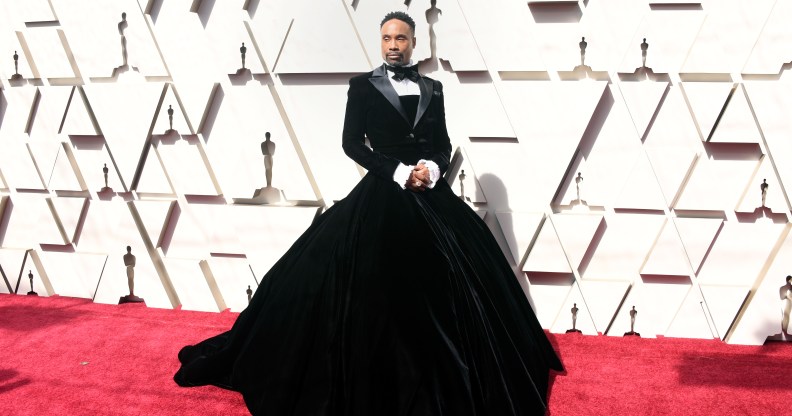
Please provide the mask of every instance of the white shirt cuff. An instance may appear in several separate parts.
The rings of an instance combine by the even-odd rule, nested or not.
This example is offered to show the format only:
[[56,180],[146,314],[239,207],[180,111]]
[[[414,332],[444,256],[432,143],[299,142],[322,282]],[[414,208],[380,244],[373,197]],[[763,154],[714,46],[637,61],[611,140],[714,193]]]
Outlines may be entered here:
[[408,166],[401,163],[396,167],[393,175],[393,179],[402,189],[406,189],[405,184],[409,180],[411,173],[413,169],[413,166]]
[[429,169],[430,173],[430,184],[426,188],[432,189],[437,181],[440,179],[440,172],[439,167],[434,161],[421,159],[418,163],[420,164],[422,163]]

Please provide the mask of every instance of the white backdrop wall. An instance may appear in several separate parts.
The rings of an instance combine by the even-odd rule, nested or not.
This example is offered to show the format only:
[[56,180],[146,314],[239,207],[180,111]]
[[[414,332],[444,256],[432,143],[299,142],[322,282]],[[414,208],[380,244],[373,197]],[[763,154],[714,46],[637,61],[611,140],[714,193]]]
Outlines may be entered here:
[[[135,291],[150,307],[240,311],[247,304],[247,293],[317,215],[348,192],[365,172],[342,153],[340,142],[348,78],[380,64],[378,24],[387,11],[405,10],[417,20],[415,58],[422,72],[445,83],[448,126],[456,152],[447,178],[492,228],[544,327],[559,333],[572,327],[571,307],[578,306],[577,328],[588,334],[621,335],[630,329],[630,308],[638,310],[634,329],[644,336],[720,338],[732,343],[760,344],[781,331],[782,304],[778,292],[792,268],[789,183],[792,187],[792,27],[792,2],[785,0],[648,1],[644,0],[526,1],[496,0],[264,0],[0,0],[0,178],[0,293],[27,293],[33,274],[33,289],[41,295],[77,296],[112,304],[128,292],[123,258],[128,244],[137,258]],[[275,145],[271,185],[281,191],[282,202],[263,204],[253,194],[267,184],[261,144],[266,131]],[[763,208],[760,183],[768,184]],[[247,47],[243,70],[240,46]],[[641,45],[647,44],[644,70]],[[587,40],[584,57],[578,42]]]

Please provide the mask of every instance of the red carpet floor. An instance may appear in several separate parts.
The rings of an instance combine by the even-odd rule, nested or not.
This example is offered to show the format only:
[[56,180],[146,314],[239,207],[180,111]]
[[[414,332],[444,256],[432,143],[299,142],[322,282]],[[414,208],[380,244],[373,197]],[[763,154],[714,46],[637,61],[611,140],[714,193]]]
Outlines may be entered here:
[[[0,294],[0,415],[247,415],[242,398],[238,394],[211,387],[186,389],[178,387],[170,380],[178,365],[176,354],[182,345],[206,338],[230,327],[236,315],[229,313],[204,313],[147,308],[142,305],[98,305],[86,300],[60,297],[41,298]],[[568,371],[552,378],[549,415],[792,415],[792,343],[773,343],[760,347],[731,346],[716,340],[644,339],[569,334],[550,336]]]

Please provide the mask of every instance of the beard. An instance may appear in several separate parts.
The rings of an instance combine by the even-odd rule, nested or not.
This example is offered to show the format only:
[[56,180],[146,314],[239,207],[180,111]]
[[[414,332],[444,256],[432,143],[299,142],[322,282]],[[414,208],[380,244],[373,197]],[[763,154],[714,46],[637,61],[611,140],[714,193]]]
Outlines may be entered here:
[[398,54],[400,55],[396,58],[391,58],[386,55],[385,60],[387,63],[393,66],[404,66],[408,64],[408,62],[405,62],[404,55],[402,54]]

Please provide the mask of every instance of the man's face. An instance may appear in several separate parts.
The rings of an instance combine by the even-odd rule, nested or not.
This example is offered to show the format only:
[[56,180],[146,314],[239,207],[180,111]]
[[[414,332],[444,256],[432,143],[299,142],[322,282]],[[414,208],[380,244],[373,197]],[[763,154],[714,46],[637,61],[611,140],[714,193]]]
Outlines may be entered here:
[[383,60],[390,65],[400,66],[409,64],[416,40],[408,24],[398,19],[391,19],[383,24],[381,28],[381,45]]

